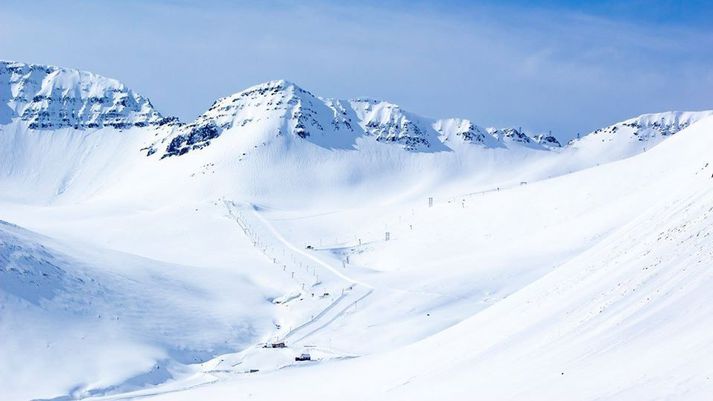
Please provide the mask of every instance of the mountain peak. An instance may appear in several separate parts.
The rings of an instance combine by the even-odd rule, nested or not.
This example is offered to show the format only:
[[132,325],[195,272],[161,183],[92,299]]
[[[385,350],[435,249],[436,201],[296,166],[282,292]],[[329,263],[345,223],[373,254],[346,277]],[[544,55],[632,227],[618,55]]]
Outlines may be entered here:
[[558,148],[562,147],[562,146],[558,139],[554,136],[550,134],[537,134],[531,138],[537,143],[546,147],[551,148]]
[[673,135],[694,123],[702,119],[713,115],[713,110],[706,111],[670,111],[664,112],[643,114],[633,118],[602,128],[596,130],[580,138],[577,138],[569,143],[576,144],[591,141],[605,143],[614,141],[619,142],[621,141],[630,142],[658,143],[666,137]]
[[148,99],[134,92],[119,81],[88,72],[54,66],[30,64],[7,61],[0,61],[0,123],[8,123],[14,120],[25,121],[31,129],[50,129],[69,128],[82,129],[112,127],[121,129],[136,126],[160,125],[175,119],[165,118],[156,110]]
[[271,106],[278,106],[295,97],[299,97],[303,96],[314,97],[311,93],[303,89],[292,82],[281,79],[264,82],[260,84],[254,85],[246,89],[225,97],[220,98],[213,103],[206,113],[200,116],[197,121],[206,119],[219,120],[223,120],[218,125],[232,125],[228,120],[235,116],[235,114],[247,107],[259,107],[269,110],[275,108]]
[[305,90],[293,82],[282,79],[277,80],[273,80],[254,85],[228,96],[220,98],[214,103],[214,105],[228,101],[232,102],[236,102],[240,99],[265,97],[274,96],[280,94],[311,94],[310,92]]
[[277,80],[272,80],[257,84],[247,88],[240,92],[246,92],[253,91],[257,89],[270,89],[277,90],[298,89],[303,90],[298,85],[291,81],[283,79],[279,79]]
[[[203,148],[225,131],[235,127],[249,127],[262,126],[266,132],[282,133],[287,132],[303,138],[310,136],[309,126],[314,125],[314,118],[326,108],[322,100],[292,82],[285,80],[274,80],[252,86],[244,90],[215,101],[210,108],[193,122],[181,128],[177,134],[169,143],[163,157],[182,155],[191,150]],[[315,129],[324,128],[317,121]]]

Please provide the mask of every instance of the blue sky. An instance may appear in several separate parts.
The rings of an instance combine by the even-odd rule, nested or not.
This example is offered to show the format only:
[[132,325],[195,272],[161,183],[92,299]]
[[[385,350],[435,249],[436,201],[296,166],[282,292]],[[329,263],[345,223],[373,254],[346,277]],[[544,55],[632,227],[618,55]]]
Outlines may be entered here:
[[163,1],[32,1],[4,0],[0,10],[0,55],[2,59],[73,67],[116,78],[148,97],[162,113],[190,120],[207,109],[214,100],[257,83],[278,78],[288,79],[321,96],[347,98],[366,96],[388,100],[416,113],[434,117],[463,117],[485,126],[521,126],[538,133],[550,130],[562,140],[647,111],[713,109],[713,4],[701,1],[525,1],[515,0],[472,2],[462,1],[301,2]]

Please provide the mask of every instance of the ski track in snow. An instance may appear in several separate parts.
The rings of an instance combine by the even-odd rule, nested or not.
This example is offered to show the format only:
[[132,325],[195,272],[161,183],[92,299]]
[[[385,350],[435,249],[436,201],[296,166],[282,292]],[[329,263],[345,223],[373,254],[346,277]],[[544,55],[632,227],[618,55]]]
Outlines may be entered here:
[[[347,288],[342,288],[342,294],[333,302],[309,320],[298,326],[291,329],[282,338],[285,340],[292,338],[297,334],[312,326],[319,325],[318,327],[301,336],[292,342],[297,344],[326,327],[333,322],[360,301],[372,294],[374,287],[362,281],[353,278],[345,274],[325,261],[293,244],[282,235],[272,224],[268,219],[261,215],[256,205],[250,203],[249,208],[258,221],[262,223],[268,231],[278,242],[291,251],[308,259],[345,281],[349,284]],[[343,308],[337,310],[337,307],[344,299],[357,297]],[[366,291],[360,291],[363,287]],[[321,320],[327,320],[320,324]]]
[[[350,308],[355,308],[357,304],[372,294],[374,289],[370,288],[365,293],[342,309],[337,313],[332,315],[328,320],[318,327],[295,340],[294,343],[299,343],[310,336],[325,328],[337,319],[345,314]],[[306,324],[291,332],[285,337],[286,339],[290,336],[294,335],[298,330],[302,330],[307,327],[316,324],[322,317],[326,316],[326,312],[329,312],[336,303],[330,306],[329,310],[325,309],[322,314]]]
[[349,283],[360,285],[373,290],[372,286],[359,280],[354,279],[348,276],[329,264],[315,256],[301,249],[285,239],[283,235],[279,233],[269,221],[259,213],[256,205],[251,204],[250,206],[253,213],[267,228],[279,242],[292,251],[305,257],[313,261]]
[[[359,280],[355,280],[351,278],[317,257],[306,252],[293,244],[280,234],[266,218],[260,214],[255,205],[250,204],[249,208],[254,216],[262,223],[278,242],[293,252],[309,259],[331,272],[348,283],[348,288],[334,301],[316,315],[300,325],[291,329],[278,340],[285,341],[312,327],[317,326],[290,343],[296,345],[328,326],[373,293],[373,287]],[[222,379],[214,374],[220,372],[215,370],[203,371],[203,374],[208,376],[200,382],[187,385],[181,385],[182,381],[195,381],[194,375],[160,384],[152,390],[140,390],[97,398],[103,400],[116,400],[141,399],[159,395],[163,395],[185,391],[214,383]],[[240,209],[238,205],[232,202],[226,204],[229,214],[233,217],[245,235],[250,239],[251,230],[249,224],[241,219],[239,211],[232,208]],[[269,259],[270,255],[265,252],[265,248],[260,247],[256,241],[252,244]],[[337,308],[344,300],[355,297],[357,297],[342,308]],[[170,387],[162,391],[161,387]]]

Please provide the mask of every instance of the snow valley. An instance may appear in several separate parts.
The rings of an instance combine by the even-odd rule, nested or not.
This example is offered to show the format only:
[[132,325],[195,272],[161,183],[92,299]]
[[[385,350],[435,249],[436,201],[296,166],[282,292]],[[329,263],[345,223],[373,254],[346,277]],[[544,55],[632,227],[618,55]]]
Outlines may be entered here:
[[270,81],[220,99],[194,121],[186,123],[160,113],[149,100],[114,79],[60,67],[0,61],[0,386],[3,400],[56,399],[257,400],[294,399],[386,400],[443,399],[541,400],[708,399],[712,393],[713,311],[710,289],[713,284],[713,111],[667,112],[637,116],[562,143],[550,134],[526,132],[518,127],[488,128],[462,118],[425,118],[381,99],[325,99],[286,80]]

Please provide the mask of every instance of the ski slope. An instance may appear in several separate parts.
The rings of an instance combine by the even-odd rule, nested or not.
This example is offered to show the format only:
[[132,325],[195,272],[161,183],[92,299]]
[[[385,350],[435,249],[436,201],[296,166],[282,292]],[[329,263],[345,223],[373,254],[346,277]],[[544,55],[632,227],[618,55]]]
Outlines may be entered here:
[[[713,208],[713,112],[672,112],[644,115],[606,127],[561,146],[556,139],[511,128],[485,128],[465,119],[420,117],[386,101],[324,99],[288,81],[270,81],[217,100],[207,112],[189,124],[163,117],[149,101],[116,81],[75,70],[3,62],[0,67],[0,99],[6,106],[0,119],[0,376],[3,399],[265,399],[461,399],[536,400],[705,399],[713,392],[710,335],[710,231]],[[312,361],[294,360],[307,352]]]
[[[354,359],[325,363],[302,369],[287,369],[245,377],[232,377],[215,384],[149,399],[232,399],[243,397],[258,399],[294,398],[385,399],[470,399],[475,398],[512,400],[527,399],[547,400],[558,399],[605,400],[634,399],[680,399],[705,400],[711,395],[713,366],[707,356],[713,345],[709,333],[712,323],[709,290],[713,276],[708,268],[713,260],[710,239],[713,215],[713,163],[707,150],[713,143],[713,120],[708,119],[643,155],[537,184],[566,195],[566,190],[600,192],[609,199],[601,206],[611,210],[631,207],[630,216],[584,249],[502,299],[451,326],[411,343],[392,341],[390,349]],[[453,214],[459,208],[453,207],[423,212]],[[645,202],[618,201],[618,197],[634,197]],[[539,192],[547,189],[530,186],[522,192]],[[614,185],[607,179],[614,174],[621,179]],[[446,291],[444,281],[433,278]],[[579,224],[573,221],[570,230]]]

